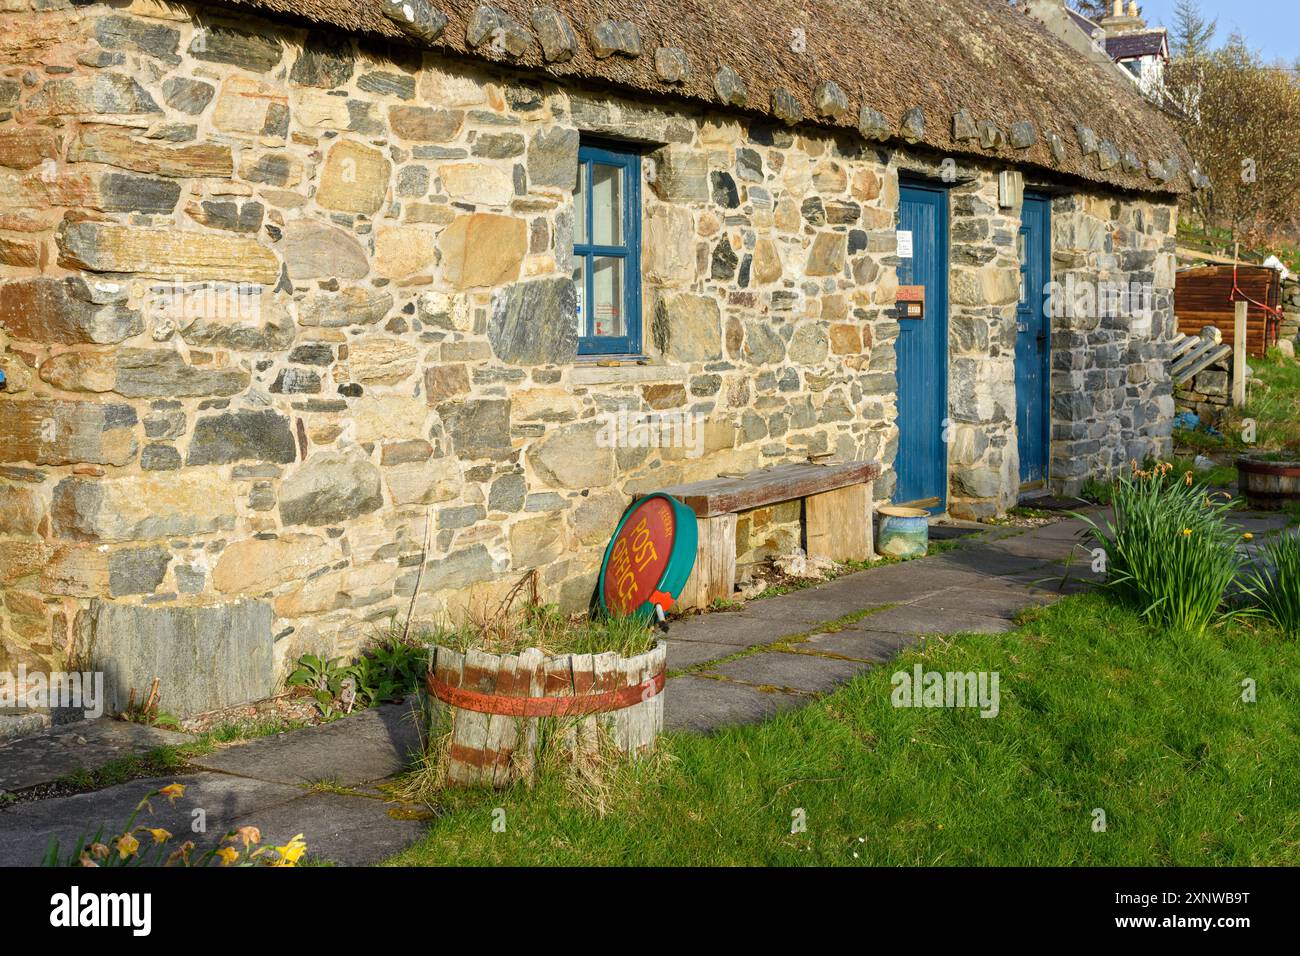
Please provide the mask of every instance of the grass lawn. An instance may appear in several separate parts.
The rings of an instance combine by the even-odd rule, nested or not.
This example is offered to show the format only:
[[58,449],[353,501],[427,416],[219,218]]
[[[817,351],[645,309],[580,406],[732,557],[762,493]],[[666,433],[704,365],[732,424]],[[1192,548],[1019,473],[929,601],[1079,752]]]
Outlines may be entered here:
[[[784,713],[764,723],[707,736],[679,733],[664,737],[665,756],[621,767],[610,781],[603,814],[572,792],[562,775],[546,776],[532,790],[445,792],[428,836],[390,862],[400,865],[709,865],[762,864],[1195,865],[1300,864],[1300,646],[1269,630],[1233,624],[1196,639],[1155,632],[1099,595],[1084,595],[1038,611],[1013,633],[933,641],[803,709]],[[919,662],[929,671],[999,671],[1001,696],[999,716],[982,719],[977,710],[897,709],[891,705],[891,674]],[[806,811],[807,832],[791,834],[792,812]],[[1256,682],[1258,703],[1240,700],[1246,677]],[[1106,832],[1093,832],[1094,807],[1106,811]],[[505,809],[505,832],[492,830],[496,807]]]
[[[1218,427],[1225,438],[1218,439],[1202,432],[1177,431],[1174,436],[1181,446],[1198,449],[1246,452],[1281,449],[1289,449],[1300,455],[1300,363],[1282,357],[1274,350],[1267,359],[1251,358],[1249,363],[1259,383],[1250,387],[1248,405],[1242,410],[1229,410]],[[1252,418],[1257,425],[1254,445],[1242,441],[1242,421]]]

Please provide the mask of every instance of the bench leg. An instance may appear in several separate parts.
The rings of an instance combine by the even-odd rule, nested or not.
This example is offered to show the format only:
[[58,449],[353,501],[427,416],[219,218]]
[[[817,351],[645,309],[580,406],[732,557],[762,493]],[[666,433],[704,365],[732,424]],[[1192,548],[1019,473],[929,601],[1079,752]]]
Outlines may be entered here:
[[871,560],[875,556],[872,524],[873,482],[867,482],[809,496],[805,500],[807,554],[810,559],[820,559],[838,562]]
[[716,599],[732,600],[735,588],[736,566],[736,514],[727,514],[706,518],[697,518],[698,540],[695,565],[678,602],[683,609],[706,608]]

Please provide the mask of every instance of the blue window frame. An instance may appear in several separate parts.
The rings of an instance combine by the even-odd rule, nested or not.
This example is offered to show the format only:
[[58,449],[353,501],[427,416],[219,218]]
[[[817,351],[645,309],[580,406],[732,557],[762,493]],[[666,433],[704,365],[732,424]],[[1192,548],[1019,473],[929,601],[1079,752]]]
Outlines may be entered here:
[[640,355],[642,346],[640,258],[640,154],[608,145],[582,143],[579,150],[579,167],[575,198],[574,280],[577,291],[578,355]]

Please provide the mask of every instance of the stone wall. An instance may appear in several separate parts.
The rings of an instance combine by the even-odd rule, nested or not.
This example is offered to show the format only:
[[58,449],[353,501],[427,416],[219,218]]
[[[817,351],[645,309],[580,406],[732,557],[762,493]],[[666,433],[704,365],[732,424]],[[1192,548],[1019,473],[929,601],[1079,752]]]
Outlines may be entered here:
[[[394,615],[430,618],[488,604],[534,567],[546,597],[574,610],[587,606],[604,544],[633,492],[820,454],[894,462],[896,224],[899,170],[937,172],[936,160],[805,127],[794,130],[734,114],[633,100],[303,30],[146,0],[79,6],[6,0],[1,27],[0,78],[0,361],[8,382],[0,398],[0,667],[48,667],[98,654],[122,684],[141,680],[174,639],[204,680],[257,665],[218,694],[163,687],[164,707],[194,708],[269,692],[287,661],[306,651],[352,652]],[[1016,209],[998,210],[996,169],[960,163],[953,201],[952,511],[995,514],[1015,501],[1014,345]],[[643,293],[647,363],[614,367],[575,361],[572,192],[580,133],[644,143]],[[1054,466],[1070,484],[1086,468],[1111,468],[1139,443],[1160,444],[1169,429],[1154,353],[1166,324],[1061,330],[1069,359],[1058,363]],[[1170,212],[1144,201],[1065,196],[1057,203],[1058,268],[1151,274],[1161,284]],[[686,412],[703,421],[702,449],[611,446],[600,438],[608,414]],[[750,562],[797,543],[797,514],[778,507],[743,516],[737,546]],[[265,619],[269,630],[221,645],[221,631]],[[147,648],[124,639],[124,629],[150,636]]]
[[[1066,494],[1077,494],[1088,477],[1114,475],[1134,459],[1168,458],[1172,451],[1173,390],[1169,365],[1169,343],[1178,334],[1173,311],[1176,221],[1173,208],[1125,198],[1071,194],[1053,200],[1053,278],[1068,301],[1072,291],[1103,288],[1090,309],[1084,294],[1054,310],[1052,337],[1052,435],[1050,472],[1054,489]],[[1106,289],[1133,290],[1129,304],[1105,305]]]
[[1232,354],[1229,354],[1196,374],[1191,380],[1175,391],[1176,409],[1190,411],[1198,415],[1205,424],[1213,426],[1218,424],[1231,407]]
[[1300,346],[1300,276],[1290,275],[1282,283],[1280,292],[1282,316],[1279,326],[1279,344],[1286,353],[1288,347],[1282,344],[1290,341],[1289,352],[1294,357],[1297,346]]

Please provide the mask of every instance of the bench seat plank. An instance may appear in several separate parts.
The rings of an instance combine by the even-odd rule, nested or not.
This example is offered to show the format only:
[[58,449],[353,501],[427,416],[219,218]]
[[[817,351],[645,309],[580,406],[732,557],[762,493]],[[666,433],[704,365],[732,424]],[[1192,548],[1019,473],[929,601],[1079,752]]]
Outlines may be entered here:
[[873,461],[856,461],[823,465],[811,463],[793,463],[778,465],[740,477],[721,477],[657,489],[678,499],[700,518],[745,511],[843,488],[872,481],[880,475],[880,465]]

